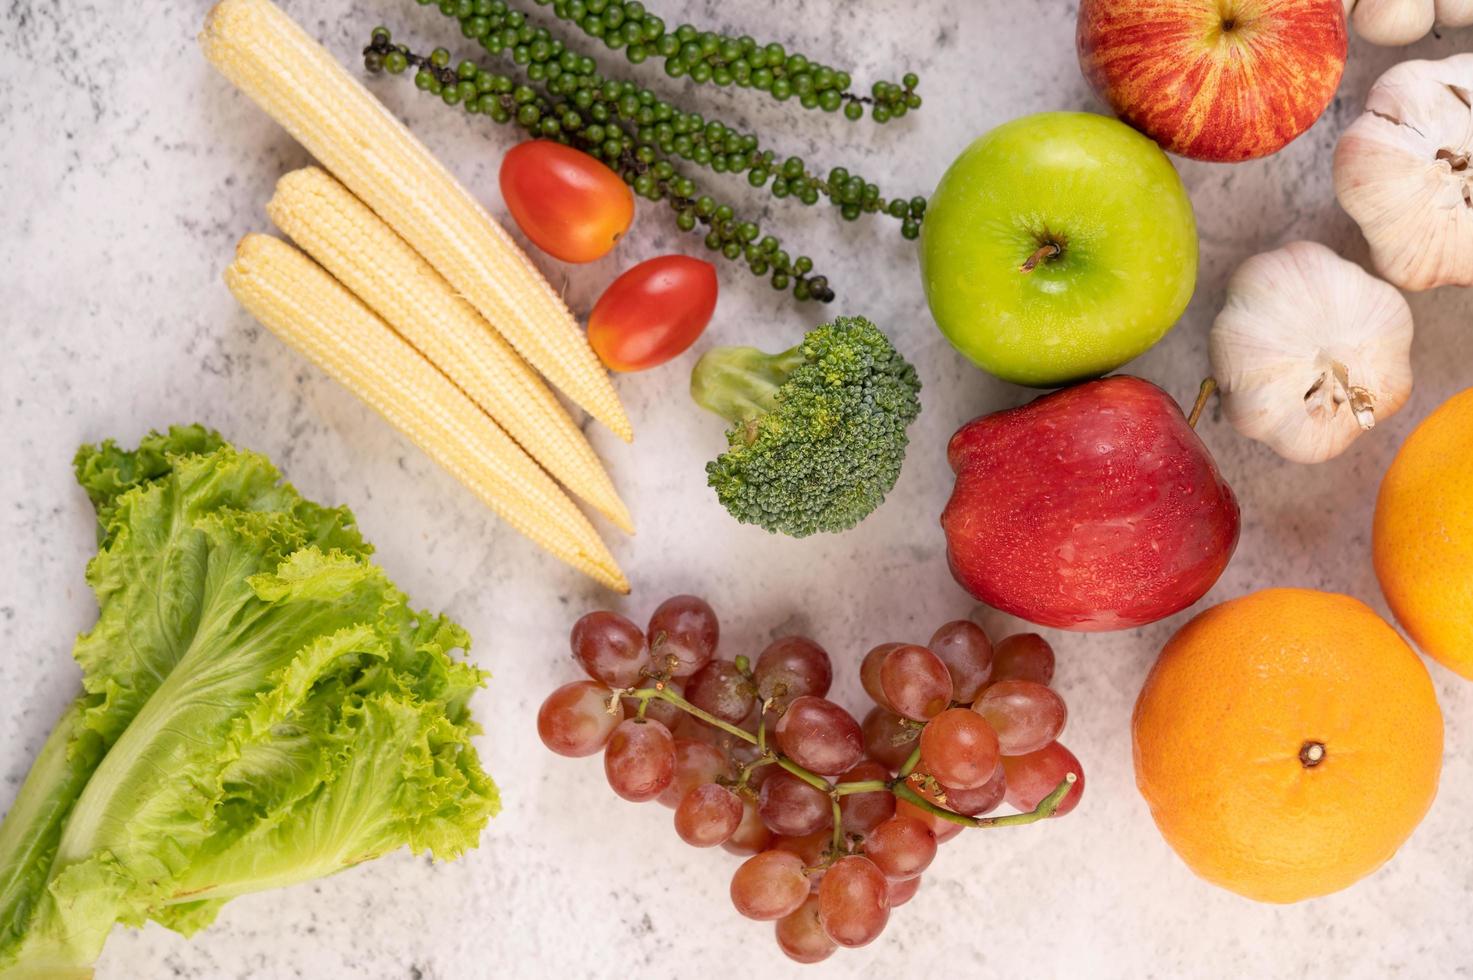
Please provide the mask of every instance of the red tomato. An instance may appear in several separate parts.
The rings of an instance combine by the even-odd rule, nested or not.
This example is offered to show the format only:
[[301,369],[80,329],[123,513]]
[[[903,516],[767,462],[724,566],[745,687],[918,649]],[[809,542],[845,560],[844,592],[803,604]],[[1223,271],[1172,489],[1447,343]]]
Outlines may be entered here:
[[590,155],[552,141],[536,140],[519,144],[504,156],[499,175],[501,192],[518,226],[538,248],[560,260],[576,263],[591,262],[607,254],[628,229],[634,217],[634,198],[631,189],[614,171]]
[[669,255],[649,259],[624,272],[603,293],[590,314],[587,339],[604,364],[615,371],[640,371],[666,362],[688,349],[705,329],[713,313],[717,297],[717,277],[713,264],[683,255]]

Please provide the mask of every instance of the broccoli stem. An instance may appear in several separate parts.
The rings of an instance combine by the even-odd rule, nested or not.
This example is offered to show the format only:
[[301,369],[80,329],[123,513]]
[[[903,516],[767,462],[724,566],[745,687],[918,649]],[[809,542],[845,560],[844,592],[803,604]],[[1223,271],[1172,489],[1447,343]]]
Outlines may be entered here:
[[766,414],[776,408],[776,392],[804,361],[803,344],[773,355],[752,347],[720,347],[707,352],[696,365],[691,378],[691,394],[696,403],[734,424],[749,422]]

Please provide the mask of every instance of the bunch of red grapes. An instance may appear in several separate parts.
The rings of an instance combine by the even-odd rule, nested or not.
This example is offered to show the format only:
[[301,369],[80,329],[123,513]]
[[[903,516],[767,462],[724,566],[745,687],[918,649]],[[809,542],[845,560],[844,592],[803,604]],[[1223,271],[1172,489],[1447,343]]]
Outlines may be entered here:
[[[575,758],[603,751],[607,782],[620,797],[637,802],[656,800],[673,809],[675,830],[684,842],[748,857],[731,879],[731,902],[746,917],[775,922],[777,943],[790,958],[807,964],[825,959],[839,946],[862,947],[881,934],[891,909],[911,899],[940,845],[967,828],[1027,823],[1072,811],[1083,793],[1083,772],[1075,756],[1056,741],[1068,717],[1063,699],[1050,688],[1055,654],[1037,634],[1011,635],[994,646],[976,623],[955,620],[940,627],[925,646],[888,642],[869,651],[861,666],[861,684],[876,704],[861,723],[825,696],[833,678],[829,654],[800,635],[777,639],[756,658],[723,659],[718,653],[719,623],[709,604],[694,596],[676,596],[657,607],[644,633],[624,616],[602,610],[582,617],[571,631],[572,654],[591,679],[568,683],[548,696],[538,714],[539,736],[552,751]],[[1006,801],[1016,814],[985,817]]]

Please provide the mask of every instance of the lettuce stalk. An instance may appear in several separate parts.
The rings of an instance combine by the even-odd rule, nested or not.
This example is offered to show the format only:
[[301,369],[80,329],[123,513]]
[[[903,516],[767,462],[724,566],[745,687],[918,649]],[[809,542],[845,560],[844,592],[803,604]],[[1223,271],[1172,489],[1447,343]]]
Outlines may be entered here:
[[100,548],[87,573],[99,605],[98,623],[75,644],[84,687],[44,747],[0,829],[0,976],[87,976],[113,925],[153,920],[187,934],[208,925],[226,899],[320,877],[405,846],[448,859],[473,846],[499,802],[495,786],[482,770],[471,737],[479,732],[466,705],[485,675],[455,654],[469,648],[469,636],[448,618],[415,610],[375,564],[347,509],[322,507],[300,497],[262,455],[239,451],[197,426],[152,435],[131,452],[107,443],[79,451],[76,472],[98,511]]

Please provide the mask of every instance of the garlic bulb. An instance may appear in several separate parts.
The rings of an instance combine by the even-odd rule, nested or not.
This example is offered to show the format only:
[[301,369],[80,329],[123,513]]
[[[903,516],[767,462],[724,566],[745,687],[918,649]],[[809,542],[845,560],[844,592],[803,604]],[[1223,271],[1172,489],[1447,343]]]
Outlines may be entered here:
[[1413,326],[1410,308],[1398,291],[1320,244],[1300,241],[1246,260],[1229,280],[1226,305],[1216,319],[1210,335],[1211,367],[1221,389],[1226,416],[1241,434],[1263,442],[1290,461],[1313,463],[1338,456],[1361,434],[1403,407],[1412,386],[1410,355]]
[[1473,23],[1473,0],[1346,0],[1346,11],[1355,32],[1371,43],[1386,46],[1397,46],[1409,44],[1423,37],[1436,25],[1447,27],[1462,27]]
[[1386,71],[1370,90],[1365,112],[1342,134],[1334,156],[1334,186],[1341,205],[1360,226],[1371,248],[1373,264],[1382,276],[1406,290],[1420,290],[1446,284],[1473,285],[1473,52],[1437,61],[1406,61]]

